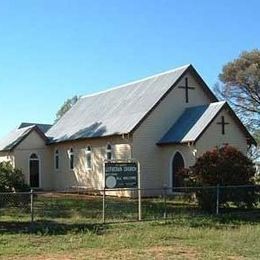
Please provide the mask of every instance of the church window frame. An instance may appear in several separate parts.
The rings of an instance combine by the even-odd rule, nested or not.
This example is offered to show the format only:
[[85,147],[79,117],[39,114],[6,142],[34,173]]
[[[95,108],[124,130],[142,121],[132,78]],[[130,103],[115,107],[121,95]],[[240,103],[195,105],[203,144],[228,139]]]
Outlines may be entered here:
[[112,146],[109,142],[106,147],[106,159],[109,160],[113,160],[112,147]]
[[[169,187],[174,188],[172,185],[173,181],[173,174],[172,176],[173,170],[173,161],[176,155],[177,154],[178,154],[182,157],[184,164],[184,168],[186,168],[188,164],[186,160],[185,153],[182,151],[178,149],[176,150],[172,153],[172,154],[170,158],[169,165],[169,177],[168,179],[169,183]],[[170,191],[170,193],[172,192],[174,191]]]
[[92,156],[92,147],[89,145],[88,145],[85,150],[85,164],[86,170],[92,170],[93,161]]
[[70,170],[74,170],[75,166],[75,156],[74,149],[71,147],[68,152],[69,162],[69,168]]
[[55,149],[54,156],[54,167],[56,171],[60,170],[60,150],[59,149]]

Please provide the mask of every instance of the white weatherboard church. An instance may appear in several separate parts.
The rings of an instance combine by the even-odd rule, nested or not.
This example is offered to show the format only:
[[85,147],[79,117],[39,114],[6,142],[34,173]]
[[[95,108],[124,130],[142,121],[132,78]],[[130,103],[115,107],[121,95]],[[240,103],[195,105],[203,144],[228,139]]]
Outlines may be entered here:
[[4,138],[0,139],[0,161],[7,160],[11,161],[14,166],[22,169],[26,180],[31,187],[49,190],[60,190],[75,187],[83,187],[87,189],[103,189],[103,159],[135,159],[140,162],[141,172],[141,188],[162,188],[165,184],[170,187],[177,186],[176,172],[179,168],[192,166],[198,157],[208,150],[228,144],[234,146],[245,154],[250,146],[257,144],[253,138],[226,102],[219,102],[192,65],[187,65],[182,67],[133,82],[102,92],[82,97],[55,125],[50,125],[23,123]]

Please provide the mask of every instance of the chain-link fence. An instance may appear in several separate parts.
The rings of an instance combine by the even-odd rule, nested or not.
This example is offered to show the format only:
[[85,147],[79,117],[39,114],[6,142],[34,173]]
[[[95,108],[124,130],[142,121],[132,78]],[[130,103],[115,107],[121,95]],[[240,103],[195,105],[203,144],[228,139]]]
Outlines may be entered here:
[[260,185],[249,185],[247,186],[229,186],[195,187],[182,187],[154,189],[141,189],[141,204],[139,204],[138,193],[138,189],[96,190],[84,190],[61,192],[40,192],[38,191],[9,193],[0,193],[0,222],[27,223],[34,223],[41,222],[72,225],[72,224],[121,222],[141,220],[166,219],[171,219],[182,217],[201,215],[230,215],[232,214],[241,217],[249,216],[260,220]]

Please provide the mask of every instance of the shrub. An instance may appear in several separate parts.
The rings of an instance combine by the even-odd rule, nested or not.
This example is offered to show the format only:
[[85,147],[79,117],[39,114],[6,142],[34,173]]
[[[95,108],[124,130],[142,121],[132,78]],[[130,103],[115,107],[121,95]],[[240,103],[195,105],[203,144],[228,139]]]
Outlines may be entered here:
[[[190,186],[214,186],[221,185],[219,186],[238,185],[253,185],[254,183],[255,169],[251,160],[249,159],[239,151],[233,147],[229,146],[225,146],[220,148],[216,148],[203,154],[202,156],[198,158],[196,164],[188,170],[188,180],[186,183]],[[233,202],[236,206],[252,207],[256,200],[254,189],[249,187],[250,188],[222,188],[220,191],[220,204],[225,205],[229,202]],[[203,209],[212,211],[216,205],[216,189],[203,189],[196,191],[196,196],[200,205]]]
[[[25,183],[24,178],[24,177],[21,170],[13,168],[12,164],[9,162],[1,162],[0,165],[0,192],[19,192],[28,191],[30,190],[29,186]],[[16,204],[26,203],[23,196],[12,196],[2,195],[0,198],[0,206],[3,206],[7,204],[18,205]]]
[[29,191],[29,187],[26,183],[25,185],[24,177],[21,170],[13,168],[12,164],[9,162],[1,162],[0,165],[0,192],[10,192],[15,191],[13,192],[25,191]]

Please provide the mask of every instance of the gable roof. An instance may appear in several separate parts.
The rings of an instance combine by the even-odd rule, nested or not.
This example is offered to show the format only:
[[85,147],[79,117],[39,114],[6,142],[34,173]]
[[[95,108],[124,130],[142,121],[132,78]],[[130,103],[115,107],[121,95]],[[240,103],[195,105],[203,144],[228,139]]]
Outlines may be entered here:
[[186,65],[181,67],[137,81],[130,83],[105,91],[91,95],[85,96],[79,99],[75,105],[46,133],[51,143],[88,138],[116,135],[130,133],[136,129],[139,125],[179,81],[187,70],[196,75],[196,78],[202,82],[206,92],[211,98],[211,100],[216,100],[216,98],[209,89],[192,66],[193,65]]
[[186,108],[183,113],[179,118],[162,138],[157,144],[181,143],[195,142],[201,133],[208,125],[221,109],[226,102],[216,102],[208,105],[204,105]]
[[47,124],[33,123],[23,122],[23,124],[22,122],[18,128],[20,128],[18,129],[30,126],[36,126],[40,129],[42,133],[46,133],[52,126],[51,124]]
[[224,107],[228,108],[231,115],[238,125],[242,130],[247,138],[248,142],[256,145],[256,141],[254,139],[242,123],[236,116],[232,109],[228,105],[226,102],[222,101],[220,102],[215,102],[210,104],[186,108],[182,115],[179,118],[161,139],[158,143],[159,145],[168,144],[179,144],[183,143],[196,142],[207,128],[210,124],[216,117]]
[[43,134],[52,126],[50,125],[42,124],[22,123],[19,127],[13,130],[5,137],[1,139],[0,140],[0,151],[10,151],[12,150],[20,143],[34,130],[46,141],[47,141],[47,137]]

